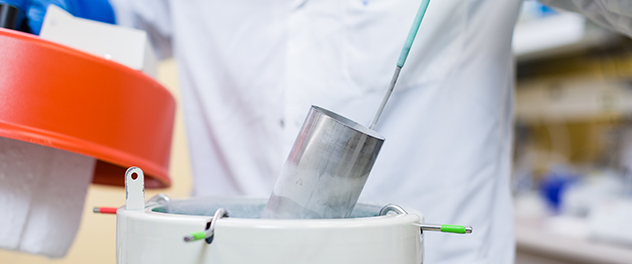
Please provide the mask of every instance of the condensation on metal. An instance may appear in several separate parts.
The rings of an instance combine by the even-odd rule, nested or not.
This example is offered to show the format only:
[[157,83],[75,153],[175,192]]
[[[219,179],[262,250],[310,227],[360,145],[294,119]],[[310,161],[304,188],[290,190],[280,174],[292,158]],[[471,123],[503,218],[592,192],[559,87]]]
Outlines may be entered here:
[[316,106],[312,106],[287,159],[276,185],[263,213],[261,218],[294,219],[339,218],[348,217],[353,209],[362,190],[384,141],[383,137],[376,132],[335,113]]

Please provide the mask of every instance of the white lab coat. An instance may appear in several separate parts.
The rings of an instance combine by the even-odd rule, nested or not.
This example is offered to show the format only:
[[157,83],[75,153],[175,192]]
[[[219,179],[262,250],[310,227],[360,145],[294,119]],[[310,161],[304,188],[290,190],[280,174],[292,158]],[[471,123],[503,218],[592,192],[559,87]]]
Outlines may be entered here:
[[[174,55],[178,62],[184,110],[194,177],[194,195],[240,195],[268,197],[310,106],[317,105],[368,125],[386,90],[402,46],[420,1],[394,0],[240,0],[222,1],[200,0],[113,0],[118,23],[147,29],[156,48],[162,57]],[[462,236],[427,232],[425,236],[425,263],[512,263],[514,256],[514,242],[511,198],[509,186],[512,131],[514,66],[511,53],[512,33],[520,3],[516,0],[433,0],[430,5],[394,92],[376,129],[387,138],[360,199],[364,201],[401,204],[415,207],[425,214],[426,222],[473,225],[473,235]]]

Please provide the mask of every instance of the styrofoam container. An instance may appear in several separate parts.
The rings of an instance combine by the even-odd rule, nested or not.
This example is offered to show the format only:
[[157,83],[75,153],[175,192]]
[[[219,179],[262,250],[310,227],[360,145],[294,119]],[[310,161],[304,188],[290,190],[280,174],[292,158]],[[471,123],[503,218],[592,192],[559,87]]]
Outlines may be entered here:
[[94,55],[103,58],[117,62],[133,69],[141,71],[155,79],[157,68],[158,60],[151,46],[148,34],[144,31],[76,17],[59,7],[51,4],[47,8],[46,15],[43,22],[40,37],[47,40],[68,46]]

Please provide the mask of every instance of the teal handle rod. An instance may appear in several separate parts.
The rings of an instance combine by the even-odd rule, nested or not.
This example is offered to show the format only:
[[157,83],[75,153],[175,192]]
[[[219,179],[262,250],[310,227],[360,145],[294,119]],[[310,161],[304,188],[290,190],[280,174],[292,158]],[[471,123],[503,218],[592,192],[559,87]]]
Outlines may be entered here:
[[422,0],[412,25],[410,29],[406,40],[401,52],[397,63],[397,67],[402,68],[404,65],[417,33],[421,23],[424,17],[429,4],[430,0]]
[[395,71],[386,94],[383,99],[379,107],[377,112],[368,128],[370,129],[374,129],[393,90],[401,70],[404,65],[417,33],[424,16],[428,7],[430,0],[422,0],[406,40],[399,57]]

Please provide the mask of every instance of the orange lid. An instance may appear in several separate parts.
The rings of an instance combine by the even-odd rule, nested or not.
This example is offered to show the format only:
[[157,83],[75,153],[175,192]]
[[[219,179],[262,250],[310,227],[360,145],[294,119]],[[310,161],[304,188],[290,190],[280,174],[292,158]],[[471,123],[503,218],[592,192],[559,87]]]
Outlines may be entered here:
[[139,166],[149,176],[145,181],[146,188],[159,188],[171,186],[168,171],[175,110],[175,100],[167,90],[154,80],[139,71],[62,45],[43,40],[37,36],[0,28],[0,136],[65,150],[97,158],[93,183],[123,186],[126,167]]

